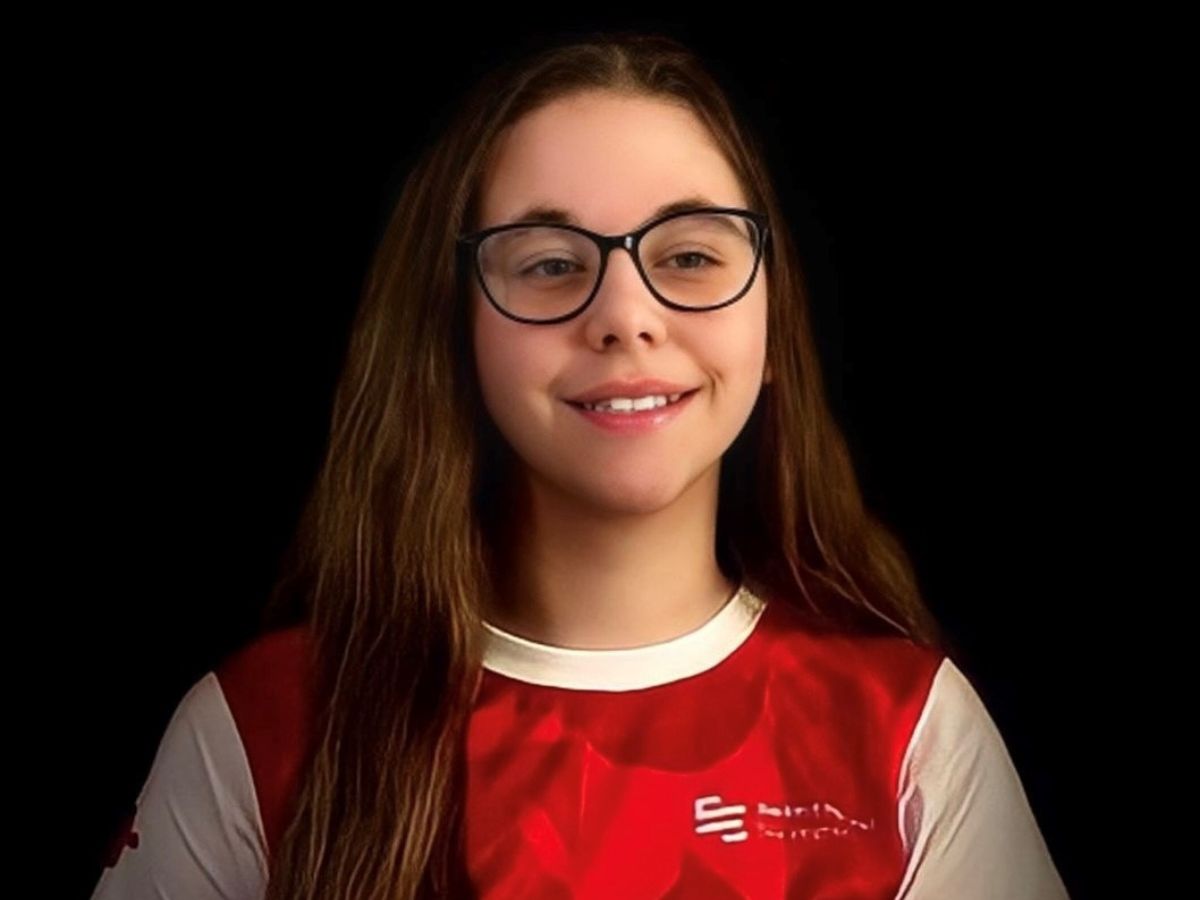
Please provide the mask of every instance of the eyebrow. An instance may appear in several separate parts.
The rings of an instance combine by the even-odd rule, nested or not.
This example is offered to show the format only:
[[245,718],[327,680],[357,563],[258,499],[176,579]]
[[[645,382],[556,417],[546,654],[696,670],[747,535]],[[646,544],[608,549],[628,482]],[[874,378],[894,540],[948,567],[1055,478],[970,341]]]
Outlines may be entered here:
[[[568,210],[545,204],[535,204],[523,210],[517,217],[501,224],[525,223],[566,224],[582,227],[578,218]],[[694,194],[659,206],[637,226],[640,227],[658,218],[673,213],[713,207],[723,206],[702,195]]]

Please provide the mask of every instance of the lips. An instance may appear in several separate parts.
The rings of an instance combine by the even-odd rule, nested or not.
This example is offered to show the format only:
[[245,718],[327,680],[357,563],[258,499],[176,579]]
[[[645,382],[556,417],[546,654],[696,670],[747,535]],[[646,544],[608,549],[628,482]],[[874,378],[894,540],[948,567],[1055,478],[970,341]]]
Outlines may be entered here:
[[668,428],[672,422],[684,415],[690,406],[692,396],[699,392],[698,388],[681,393],[677,401],[641,410],[615,411],[590,409],[581,403],[565,402],[575,407],[578,415],[602,432],[612,436],[634,437],[653,433],[661,429]]
[[[595,400],[579,401],[570,400],[566,401],[570,404],[579,408],[586,409],[585,402],[591,404],[621,396],[632,398],[643,396],[655,395],[653,391],[648,394],[628,394],[624,395],[618,394],[600,397]],[[699,390],[699,388],[693,388],[695,389],[672,392],[660,392],[668,398],[667,407],[682,401]],[[680,395],[677,400],[671,402],[670,397],[676,394]]]
[[651,378],[614,380],[598,384],[573,397],[565,398],[567,402],[578,405],[612,399],[617,397],[634,398],[655,395],[687,394],[699,389],[689,385]]

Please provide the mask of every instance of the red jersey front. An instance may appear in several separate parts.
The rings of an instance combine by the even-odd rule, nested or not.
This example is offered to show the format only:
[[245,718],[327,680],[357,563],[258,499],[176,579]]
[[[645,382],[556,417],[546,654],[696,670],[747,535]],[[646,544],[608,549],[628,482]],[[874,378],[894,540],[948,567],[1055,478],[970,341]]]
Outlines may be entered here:
[[[768,602],[742,587],[704,626],[670,641],[623,650],[578,650],[537,643],[488,625],[484,678],[469,725],[466,842],[468,870],[480,898],[523,898],[1060,898],[1066,896],[999,734],[969,683],[947,657],[899,637],[813,635],[785,601]],[[176,712],[142,793],[134,826],[140,837],[101,878],[95,897],[187,896],[259,898],[264,893],[271,852],[288,820],[307,739],[306,632],[300,627],[263,636],[196,684]]]

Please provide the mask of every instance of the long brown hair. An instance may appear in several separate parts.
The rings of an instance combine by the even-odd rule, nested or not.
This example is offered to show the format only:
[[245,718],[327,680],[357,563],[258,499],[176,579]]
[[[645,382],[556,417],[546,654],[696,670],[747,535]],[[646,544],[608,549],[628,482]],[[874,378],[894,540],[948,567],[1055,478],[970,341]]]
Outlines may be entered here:
[[722,459],[717,527],[718,563],[727,575],[758,594],[793,604],[816,629],[899,635],[928,647],[947,647],[943,634],[922,601],[911,564],[899,541],[865,509],[846,444],[827,404],[797,253],[767,174],[763,152],[695,53],[668,37],[609,32],[570,45],[554,44],[496,69],[475,86],[415,163],[403,187],[369,273],[335,399],[328,448],[282,575],[263,616],[268,628],[297,613],[308,622],[315,676],[312,743],[290,826],[271,858],[270,900],[469,896],[460,836],[465,803],[464,736],[481,672],[483,601],[495,591],[491,565],[511,456],[482,403],[470,341],[468,291],[456,257],[455,236],[476,228],[480,178],[501,132],[524,115],[571,92],[601,89],[683,102],[706,124],[739,178],[750,207],[769,215],[771,237],[764,259],[769,281],[768,358],[771,374],[745,427]]

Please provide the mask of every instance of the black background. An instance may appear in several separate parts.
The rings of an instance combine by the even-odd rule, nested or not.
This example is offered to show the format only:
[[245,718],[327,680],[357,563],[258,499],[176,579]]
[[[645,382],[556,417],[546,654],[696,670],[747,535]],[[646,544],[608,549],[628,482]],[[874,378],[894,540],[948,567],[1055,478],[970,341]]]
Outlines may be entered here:
[[[319,459],[351,315],[386,212],[431,122],[479,72],[545,33],[565,33],[562,19],[464,28],[470,14],[436,26],[407,20],[152,23],[148,39],[106,21],[106,40],[55,57],[72,72],[48,103],[31,106],[35,132],[47,134],[43,199],[29,226],[46,253],[38,286],[53,346],[28,374],[52,373],[64,386],[37,412],[45,428],[61,435],[63,501],[45,522],[55,588],[79,599],[57,710],[78,753],[61,784],[72,800],[64,895],[86,896],[99,874],[99,848],[143,782],[163,727],[185,690],[249,636]],[[1053,856],[1074,896],[1087,896],[1097,879],[1084,852],[1101,840],[1102,824],[1088,798],[1097,757],[1102,656],[1093,609],[1118,591],[1111,486],[1101,492],[1110,388],[1094,334],[1097,281],[1088,238],[1095,178],[1093,127],[1115,81],[1112,61],[1083,53],[1070,33],[1033,22],[922,20],[847,22],[810,14],[785,28],[760,17],[736,24],[700,12],[674,20],[589,20],[584,27],[646,27],[682,37],[703,55],[767,145],[773,174],[805,261],[832,404],[851,444],[868,504],[896,530],[912,554],[927,601],[967,652],[962,663],[1003,734]]]

